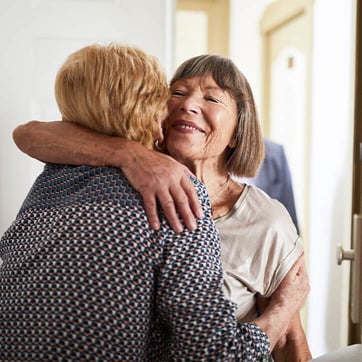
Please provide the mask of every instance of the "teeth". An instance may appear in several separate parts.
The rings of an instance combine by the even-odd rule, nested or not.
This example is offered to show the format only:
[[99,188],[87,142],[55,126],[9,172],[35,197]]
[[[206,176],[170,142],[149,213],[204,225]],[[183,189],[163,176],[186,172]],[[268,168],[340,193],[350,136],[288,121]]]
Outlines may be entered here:
[[197,131],[199,130],[191,126],[187,125],[179,125],[180,128],[191,130],[195,130]]

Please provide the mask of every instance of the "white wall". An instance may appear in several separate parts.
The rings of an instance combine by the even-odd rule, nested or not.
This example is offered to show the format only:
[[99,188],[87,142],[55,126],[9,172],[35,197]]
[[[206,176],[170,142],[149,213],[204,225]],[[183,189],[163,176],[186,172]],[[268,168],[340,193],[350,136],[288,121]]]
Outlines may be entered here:
[[23,155],[15,146],[12,140],[12,131],[19,124],[32,119],[50,120],[60,118],[53,95],[53,86],[56,73],[68,54],[83,46],[96,42],[107,43],[111,41],[118,41],[138,46],[157,56],[170,75],[173,69],[172,59],[173,43],[173,20],[175,4],[174,0],[73,0],[1,0],[0,5],[0,41],[2,48],[0,59],[0,211],[0,235],[4,232],[14,218],[34,179],[42,168],[42,164]]
[[312,136],[311,151],[312,157],[310,195],[311,199],[310,224],[309,266],[312,290],[309,299],[308,337],[313,351],[317,355],[345,345],[347,340],[348,278],[349,263],[345,262],[341,267],[336,264],[336,249],[339,242],[346,248],[350,248],[351,201],[352,179],[353,107],[354,96],[353,92],[354,48],[354,0],[316,0],[314,6],[314,23],[312,111]]
[[[355,0],[315,0],[313,7],[314,17],[312,98],[312,123],[310,206],[309,222],[310,226],[308,263],[312,288],[308,302],[306,326],[308,338],[314,357],[347,345],[348,309],[348,280],[349,264],[338,266],[336,262],[336,248],[338,243],[343,243],[345,248],[349,248],[350,230],[352,177],[352,160],[353,72],[354,10]],[[230,55],[249,80],[253,89],[257,104],[261,105],[261,77],[260,66],[261,42],[259,28],[259,21],[264,10],[272,0],[231,0],[231,46]]]

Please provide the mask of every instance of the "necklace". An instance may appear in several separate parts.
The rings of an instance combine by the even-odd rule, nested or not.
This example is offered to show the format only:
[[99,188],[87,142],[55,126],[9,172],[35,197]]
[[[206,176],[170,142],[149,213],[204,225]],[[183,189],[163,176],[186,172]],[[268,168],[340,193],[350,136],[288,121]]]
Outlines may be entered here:
[[210,198],[211,205],[217,201],[227,188],[230,180],[230,175],[228,175],[225,181],[218,192],[215,196],[211,197]]

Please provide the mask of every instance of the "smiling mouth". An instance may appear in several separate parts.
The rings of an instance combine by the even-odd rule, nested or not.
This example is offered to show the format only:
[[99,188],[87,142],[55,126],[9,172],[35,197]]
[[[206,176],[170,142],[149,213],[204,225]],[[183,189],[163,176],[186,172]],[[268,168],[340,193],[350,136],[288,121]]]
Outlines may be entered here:
[[196,132],[200,132],[204,133],[204,131],[198,128],[194,127],[190,125],[182,124],[178,124],[174,126],[174,128],[187,130],[189,131]]

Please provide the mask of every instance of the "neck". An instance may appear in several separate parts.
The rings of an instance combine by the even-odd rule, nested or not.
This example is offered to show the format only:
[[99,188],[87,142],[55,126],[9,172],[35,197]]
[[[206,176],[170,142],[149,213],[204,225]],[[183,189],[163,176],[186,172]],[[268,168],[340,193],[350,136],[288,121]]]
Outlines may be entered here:
[[226,170],[220,167],[217,167],[217,163],[213,163],[209,160],[205,160],[191,165],[187,165],[196,176],[199,179],[205,184],[210,198],[213,216],[214,219],[221,217],[228,213],[235,203],[243,189],[242,185],[233,182],[231,177]]
[[200,180],[208,187],[209,185],[212,189],[212,185],[217,181],[221,182],[226,179],[228,173],[224,167],[220,166],[221,163],[214,159],[206,159],[204,160],[200,160],[194,161],[190,163],[188,162],[180,162],[187,166],[196,176]]
[[210,194],[210,199],[211,205],[217,204],[217,203],[219,200],[228,189],[230,180],[230,176],[229,173],[226,177],[224,182],[222,183],[224,184],[219,185],[219,189],[217,190],[215,194]]
[[222,188],[229,177],[227,170],[220,165],[226,164],[219,158],[207,158],[209,159],[188,160],[175,158],[189,168],[201,182],[205,185],[210,196],[211,200],[220,192],[220,188]]
[[191,168],[191,169],[198,179],[202,181],[206,187],[210,198],[211,204],[217,203],[222,197],[228,188],[230,183],[230,177],[226,170],[221,170],[215,165],[205,162],[201,162]]

